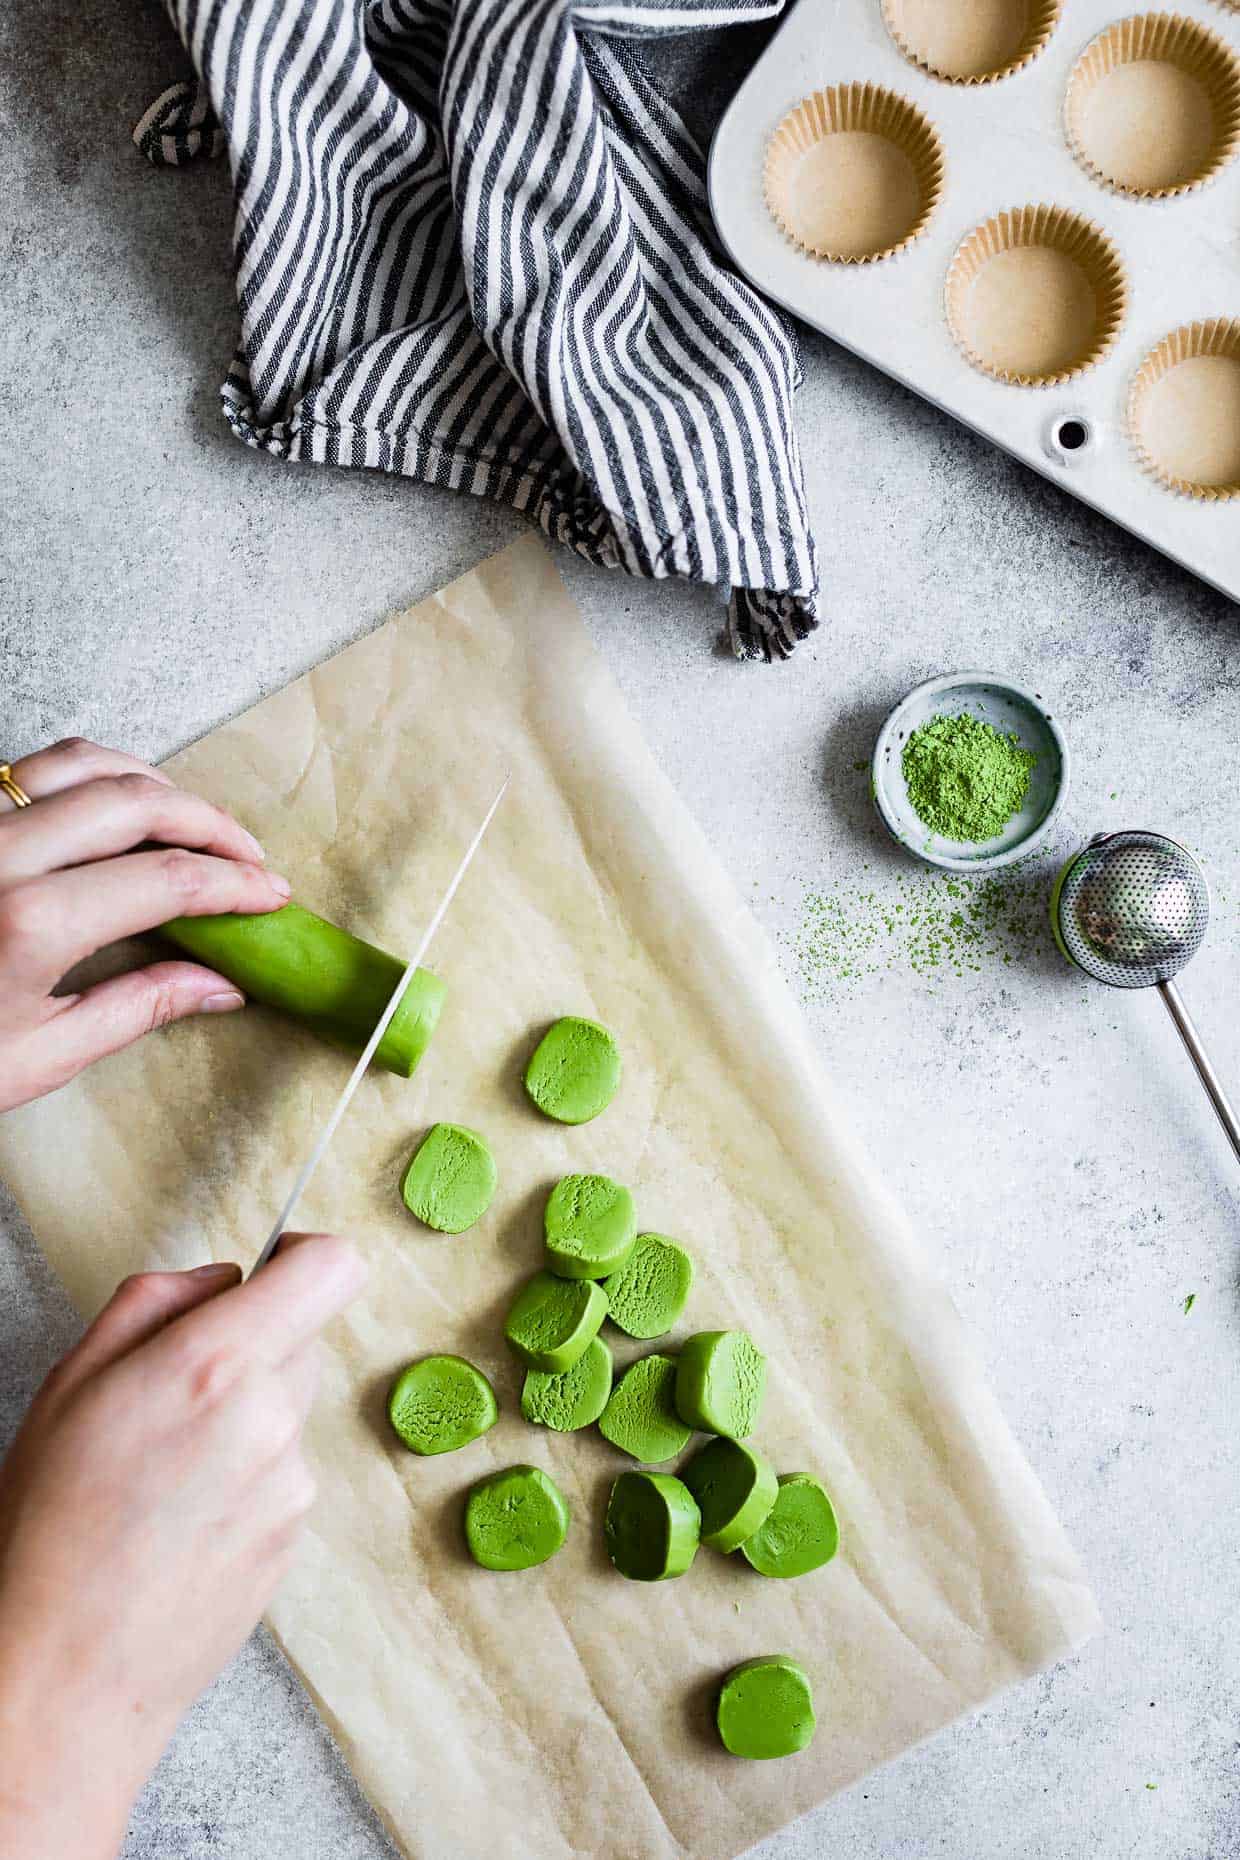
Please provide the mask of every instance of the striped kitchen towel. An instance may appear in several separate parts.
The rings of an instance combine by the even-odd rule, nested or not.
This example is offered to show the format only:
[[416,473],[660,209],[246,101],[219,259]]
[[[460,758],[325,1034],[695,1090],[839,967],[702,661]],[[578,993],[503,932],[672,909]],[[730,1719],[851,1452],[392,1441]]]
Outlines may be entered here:
[[233,174],[240,343],[222,393],[225,416],[243,442],[286,458],[370,466],[508,501],[589,560],[644,576],[684,576],[729,587],[729,637],[739,658],[785,657],[816,623],[817,570],[791,404],[800,371],[781,318],[722,263],[711,241],[701,149],[651,82],[629,39],[770,16],[779,0],[167,0],[202,83],[172,87],[149,110],[134,135],[151,161],[176,164],[223,141]]

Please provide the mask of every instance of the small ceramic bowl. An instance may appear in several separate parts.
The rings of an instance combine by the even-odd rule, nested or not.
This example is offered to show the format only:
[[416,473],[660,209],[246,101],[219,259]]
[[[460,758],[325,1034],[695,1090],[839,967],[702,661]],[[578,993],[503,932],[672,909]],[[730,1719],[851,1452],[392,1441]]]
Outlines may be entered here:
[[[945,870],[975,873],[1008,865],[1028,854],[1047,835],[1067,796],[1069,779],[1069,752],[1063,733],[1039,696],[1000,676],[978,672],[963,672],[932,679],[914,689],[888,716],[878,735],[872,759],[872,790],[877,810],[892,837],[916,857]],[[1037,753],[1025,802],[999,834],[983,842],[956,841],[932,832],[918,817],[909,800],[902,767],[903,748],[912,732],[937,714],[959,715],[964,711],[979,718],[1004,735],[1014,733],[1022,747]]]

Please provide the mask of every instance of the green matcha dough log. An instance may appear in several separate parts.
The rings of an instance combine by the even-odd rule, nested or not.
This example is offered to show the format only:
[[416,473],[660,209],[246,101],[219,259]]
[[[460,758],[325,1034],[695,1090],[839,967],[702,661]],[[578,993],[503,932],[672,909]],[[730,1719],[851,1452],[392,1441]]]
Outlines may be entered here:
[[612,1033],[594,1021],[574,1016],[557,1020],[540,1041],[526,1069],[525,1085],[531,1099],[547,1116],[572,1126],[587,1122],[607,1108],[620,1084],[621,1059]]
[[[400,979],[403,963],[292,902],[269,914],[232,914],[177,918],[163,925],[161,935],[237,984],[247,996],[297,1018],[322,1037],[357,1051],[365,1045]],[[403,1077],[412,1076],[434,1032],[446,992],[445,985],[427,970],[417,969],[375,1053],[375,1064]]]
[[465,1359],[452,1355],[433,1355],[408,1366],[396,1379],[389,1394],[388,1409],[390,1421],[397,1434],[412,1451],[425,1457],[462,1448],[488,1431],[499,1417],[495,1393],[485,1376]]
[[750,1759],[772,1759],[791,1755],[806,1748],[813,1738],[816,1726],[811,1680],[801,1665],[789,1655],[770,1655],[746,1661],[734,1668],[723,1681],[717,1703],[717,1725],[723,1745],[732,1755]]
[[746,1333],[738,1330],[697,1333],[684,1342],[678,1360],[675,1400],[681,1419],[690,1427],[737,1439],[747,1436],[756,1425],[765,1387],[766,1359]]
[[523,1570],[545,1562],[562,1547],[571,1521],[568,1506],[552,1479],[540,1469],[529,1465],[519,1465],[488,1475],[471,1488],[466,1502],[465,1529],[468,1546],[476,1562],[488,1569],[502,1571]]
[[629,1336],[643,1340],[655,1339],[670,1330],[682,1312],[695,1276],[692,1261],[680,1246],[664,1236],[652,1233],[639,1235],[626,1265],[604,1281],[611,1320]]
[[752,1537],[741,1545],[742,1553],[762,1576],[788,1578],[807,1574],[830,1561],[837,1551],[839,1540],[838,1524],[829,1496],[816,1478],[806,1472],[780,1475],[775,1503]]
[[562,1277],[576,1279],[599,1279],[620,1270],[628,1260],[636,1239],[636,1217],[629,1190],[602,1174],[571,1174],[563,1177],[550,1194],[544,1214],[545,1245],[551,1270]]
[[600,1431],[611,1443],[643,1463],[659,1464],[672,1458],[685,1447],[692,1432],[678,1417],[675,1406],[676,1362],[671,1357],[655,1354],[630,1364],[615,1387],[599,1421]]
[[495,1192],[497,1176],[495,1161],[482,1136],[466,1127],[439,1122],[432,1127],[410,1161],[401,1183],[401,1194],[407,1208],[426,1225],[440,1232],[457,1234],[472,1226],[487,1210]]
[[611,1561],[622,1575],[638,1581],[659,1581],[683,1575],[693,1561],[699,1541],[699,1511],[692,1495],[681,1481],[673,1476],[641,1471],[623,1473],[613,1484],[605,1520],[605,1541]]
[[528,1422],[562,1432],[576,1431],[592,1424],[600,1418],[611,1392],[613,1375],[611,1352],[603,1341],[596,1337],[589,1342],[584,1352],[567,1372],[552,1374],[532,1369],[525,1376],[521,1399],[522,1414]]
[[759,1452],[738,1441],[720,1437],[706,1446],[683,1468],[682,1477],[698,1504],[702,1520],[701,1541],[721,1552],[730,1553],[742,1545],[760,1528],[777,1499],[778,1483],[774,1470]]
[[539,1271],[522,1287],[508,1313],[503,1334],[514,1351],[530,1368],[558,1375],[574,1367],[598,1332],[608,1309],[606,1294],[595,1281],[562,1279],[547,1271]]

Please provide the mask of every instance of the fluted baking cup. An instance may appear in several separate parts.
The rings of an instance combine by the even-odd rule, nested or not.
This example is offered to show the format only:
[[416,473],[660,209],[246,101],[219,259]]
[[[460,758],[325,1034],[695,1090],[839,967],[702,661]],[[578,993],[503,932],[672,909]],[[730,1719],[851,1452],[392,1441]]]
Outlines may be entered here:
[[1090,43],[1072,70],[1065,99],[1065,132],[1077,160],[1098,180],[1124,194],[1140,198],[1160,198],[1188,192],[1210,179],[1240,148],[1240,60],[1219,35],[1186,18],[1169,14],[1144,14],[1116,21]]
[[907,246],[925,227],[941,194],[944,171],[942,147],[935,129],[921,112],[899,95],[869,83],[848,83],[817,91],[800,102],[776,125],[767,147],[763,188],[769,211],[787,237],[801,249],[818,258],[845,263],[865,263],[888,257]]
[[889,33],[906,58],[933,76],[952,83],[974,85],[1000,80],[1023,67],[1043,51],[1058,21],[1063,0],[882,0],[882,13]]
[[1240,497],[1240,318],[1216,318],[1181,326],[1163,338],[1145,358],[1131,382],[1127,419],[1132,442],[1143,465],[1169,489],[1206,501]]
[[1006,210],[980,225],[964,240],[951,261],[945,283],[945,311],[952,334],[968,360],[985,373],[1018,386],[1042,386],[1065,382],[1098,362],[1114,342],[1127,308],[1128,285],[1118,251],[1104,233],[1088,219],[1063,207],[1041,204]]

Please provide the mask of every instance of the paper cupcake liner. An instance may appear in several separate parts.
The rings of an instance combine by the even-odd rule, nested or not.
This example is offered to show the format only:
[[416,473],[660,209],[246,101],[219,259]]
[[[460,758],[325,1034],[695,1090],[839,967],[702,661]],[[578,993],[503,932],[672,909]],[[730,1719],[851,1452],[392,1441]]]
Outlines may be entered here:
[[778,123],[768,142],[764,171],[764,194],[768,209],[788,240],[816,258],[850,265],[886,259],[909,245],[922,232],[941,196],[944,174],[943,150],[936,131],[925,116],[901,96],[868,82],[843,84],[818,91],[802,100]]
[[1240,319],[1219,317],[1179,327],[1163,338],[1142,362],[1131,382],[1128,404],[1128,431],[1143,467],[1169,489],[1200,500],[1213,501],[1240,498]]
[[[1096,180],[1129,197],[1151,199],[1177,196],[1205,184],[1234,156],[1240,144],[1240,58],[1212,31],[1180,15],[1135,15],[1114,23],[1091,42],[1072,70],[1065,98],[1064,121],[1067,140],[1077,160]],[[1209,107],[1201,110],[1203,92]]]
[[923,0],[882,0],[882,14],[889,34],[906,59],[930,75],[952,84],[975,85],[997,81],[1023,68],[1042,52],[1055,30],[1062,8],[1062,0],[939,0],[931,7]]
[[1113,344],[1127,311],[1128,283],[1117,249],[1096,224],[1068,209],[1043,203],[1004,211],[977,227],[956,250],[945,279],[944,306],[949,328],[966,358],[981,371],[1017,386],[1047,386],[1066,382],[1097,363]]

